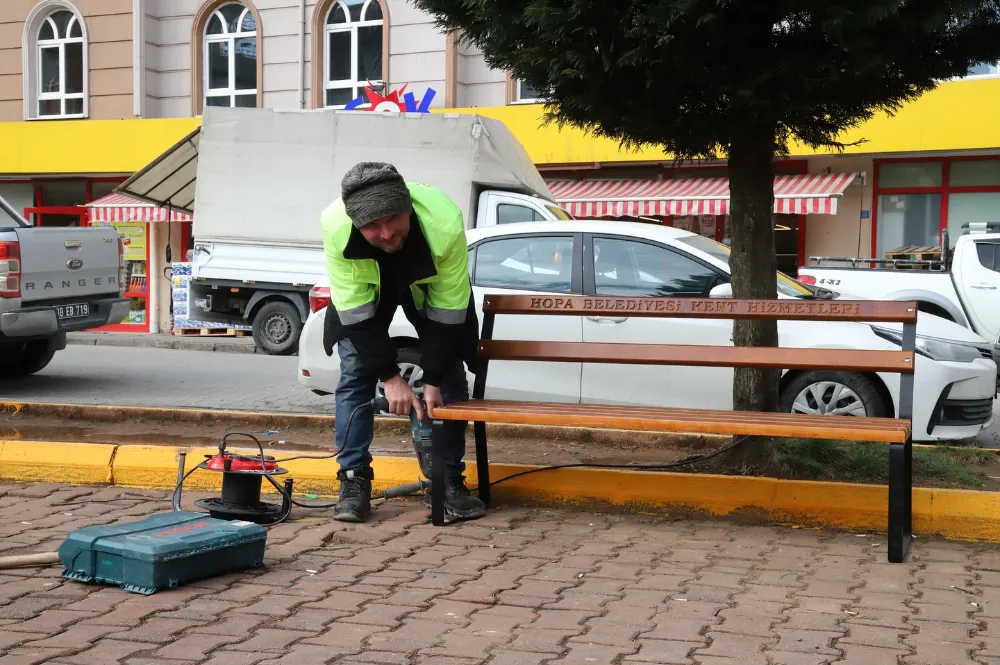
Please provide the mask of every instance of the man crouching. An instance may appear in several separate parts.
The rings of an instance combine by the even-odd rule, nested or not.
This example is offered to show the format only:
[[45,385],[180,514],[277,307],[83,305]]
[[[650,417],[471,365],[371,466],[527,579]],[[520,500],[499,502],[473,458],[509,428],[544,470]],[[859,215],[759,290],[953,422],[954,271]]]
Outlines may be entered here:
[[[336,442],[338,449],[340,492],[334,518],[357,523],[369,517],[372,474],[370,448],[374,427],[374,409],[362,405],[373,399],[378,381],[382,381],[391,414],[408,415],[413,408],[421,419],[434,416],[434,408],[469,398],[465,362],[473,372],[479,336],[478,320],[472,295],[464,221],[461,211],[440,189],[405,181],[392,164],[364,161],[351,168],[343,178],[341,197],[322,213],[323,240],[331,294],[324,333],[324,348],[331,357],[336,344],[341,364],[341,375],[336,392]],[[485,503],[470,495],[464,481],[465,432],[468,422],[445,422],[447,437],[445,460],[445,520],[474,519],[485,515]],[[390,324],[399,306],[419,334],[426,414],[408,383],[400,376],[394,343],[389,334]],[[346,424],[355,413],[348,433]],[[424,504],[430,507],[429,491]]]

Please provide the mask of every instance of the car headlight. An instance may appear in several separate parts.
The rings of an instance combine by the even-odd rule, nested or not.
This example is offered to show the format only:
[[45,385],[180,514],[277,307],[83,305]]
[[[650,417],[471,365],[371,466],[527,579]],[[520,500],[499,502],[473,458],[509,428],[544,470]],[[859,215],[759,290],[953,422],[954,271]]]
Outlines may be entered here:
[[[916,336],[915,352],[934,360],[941,361],[964,362],[971,362],[977,359],[985,357],[983,351],[977,346],[929,337]],[[880,337],[902,347],[902,332],[875,326],[871,326],[874,333]]]

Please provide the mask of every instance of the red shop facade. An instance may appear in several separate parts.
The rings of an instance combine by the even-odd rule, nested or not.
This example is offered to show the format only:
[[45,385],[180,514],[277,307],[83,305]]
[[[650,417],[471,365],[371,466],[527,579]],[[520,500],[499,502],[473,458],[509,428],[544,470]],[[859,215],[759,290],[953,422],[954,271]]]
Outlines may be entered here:
[[871,249],[872,257],[881,257],[896,248],[907,246],[941,246],[944,230],[948,231],[949,245],[953,247],[958,237],[968,232],[971,224],[985,224],[989,230],[1000,230],[1000,155],[971,155],[963,156],[874,159]]

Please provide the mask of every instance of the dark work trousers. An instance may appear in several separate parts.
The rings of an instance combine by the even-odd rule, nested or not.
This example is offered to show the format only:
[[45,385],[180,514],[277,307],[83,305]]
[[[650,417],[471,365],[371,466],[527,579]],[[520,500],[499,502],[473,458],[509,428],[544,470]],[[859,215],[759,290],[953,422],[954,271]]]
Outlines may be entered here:
[[[365,372],[355,346],[346,337],[337,344],[341,367],[341,375],[335,395],[336,405],[335,438],[338,451],[338,462],[342,471],[370,467],[372,459],[369,450],[374,430],[374,411],[372,407],[358,409],[348,431],[348,422],[355,409],[373,399],[378,381],[377,375]],[[463,421],[449,421],[444,425],[448,434],[444,463],[447,476],[461,476],[464,472],[465,436],[468,423]],[[442,399],[445,404],[468,400],[469,392],[467,376],[462,362],[458,359],[453,370],[445,374],[441,387]]]

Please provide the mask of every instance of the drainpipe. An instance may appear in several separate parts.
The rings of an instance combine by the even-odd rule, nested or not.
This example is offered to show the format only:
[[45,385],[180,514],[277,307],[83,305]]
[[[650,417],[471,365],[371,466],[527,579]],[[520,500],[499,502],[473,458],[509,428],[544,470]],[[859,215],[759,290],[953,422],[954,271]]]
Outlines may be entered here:
[[306,12],[306,0],[300,0],[299,9],[300,17],[299,24],[298,67],[298,93],[299,109],[306,109],[305,92],[305,34]]
[[144,51],[145,41],[143,28],[145,19],[142,0],[132,0],[133,48],[133,60],[132,64],[133,74],[133,117],[144,117]]

